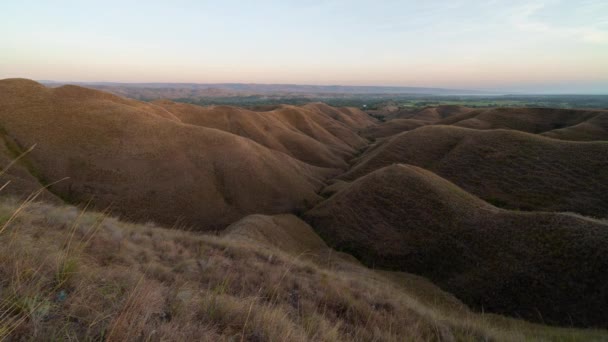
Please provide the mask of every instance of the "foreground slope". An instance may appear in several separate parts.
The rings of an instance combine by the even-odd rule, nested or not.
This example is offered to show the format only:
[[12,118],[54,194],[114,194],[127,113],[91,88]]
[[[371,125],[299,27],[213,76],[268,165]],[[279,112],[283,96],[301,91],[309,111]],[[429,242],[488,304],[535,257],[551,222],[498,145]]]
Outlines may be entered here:
[[364,146],[367,142],[355,133],[356,129],[374,124],[372,119],[364,113],[357,110],[345,108],[339,109],[319,104],[312,104],[301,107],[289,106],[282,106],[273,110],[263,112],[228,106],[212,106],[206,107],[163,100],[154,102],[178,117],[182,122],[194,125],[218,129],[249,138],[269,148],[286,153],[300,160],[316,166],[346,168],[346,159],[353,155],[356,151]]
[[292,158],[283,153],[271,150],[248,139],[219,130],[182,123],[178,118],[159,106],[126,99],[98,91],[72,86],[48,89],[30,80],[0,80],[0,123],[8,137],[22,150],[36,144],[36,148],[24,157],[33,175],[43,184],[70,177],[49,188],[55,195],[74,203],[91,201],[98,208],[112,207],[114,212],[135,220],[152,220],[170,225],[175,224],[195,225],[200,229],[215,229],[224,227],[239,218],[251,213],[274,213],[287,212],[303,208],[320,199],[316,192],[321,186],[323,179],[335,172],[330,169],[314,167]]
[[[421,278],[401,273],[377,273],[351,262],[328,262],[330,257],[311,262],[307,257],[256,239],[256,232],[275,237],[295,234],[309,237],[303,246],[313,252],[325,247],[309,226],[292,216],[256,216],[243,219],[237,228],[220,238],[183,231],[125,223],[98,213],[81,213],[76,208],[34,203],[24,205],[3,199],[0,203],[1,230],[0,269],[0,339],[21,340],[100,340],[116,341],[133,340],[278,341],[426,341],[430,340],[473,341],[567,340],[572,341],[600,340],[608,336],[606,331],[553,328],[495,316],[474,314],[452,297]],[[251,231],[246,240],[242,238],[245,231]]]
[[608,217],[608,142],[580,142],[556,140],[521,132],[505,130],[490,130],[484,131],[448,126],[427,126],[397,135],[371,149],[359,159],[357,164],[341,178],[352,180],[393,163],[407,163],[425,168],[455,183],[466,190],[496,205],[507,208],[524,210],[569,211],[596,217]]
[[543,213],[524,213],[499,209],[471,195],[455,185],[426,170],[414,166],[394,165],[374,172],[357,180],[307,213],[306,219],[332,247],[351,253],[369,266],[399,270],[423,275],[468,304],[480,310],[501,313],[552,324],[586,326],[608,326],[604,308],[608,306],[608,275],[605,271],[608,267],[608,224],[567,214]]
[[54,203],[62,203],[62,200],[46,189],[39,179],[32,175],[32,167],[26,162],[24,162],[24,157],[30,152],[21,150],[15,143],[0,127],[0,186],[3,194],[10,195],[23,199],[36,194],[39,199]]

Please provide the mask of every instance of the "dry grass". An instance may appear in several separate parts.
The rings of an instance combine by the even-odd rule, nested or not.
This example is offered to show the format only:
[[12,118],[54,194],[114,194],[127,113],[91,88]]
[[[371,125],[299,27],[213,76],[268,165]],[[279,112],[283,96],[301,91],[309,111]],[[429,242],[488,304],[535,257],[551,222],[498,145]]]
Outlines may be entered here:
[[551,139],[537,135],[509,130],[478,130],[449,126],[432,125],[399,134],[373,146],[357,160],[357,164],[340,178],[351,181],[378,169],[397,163],[411,164],[427,169],[456,184],[471,193],[499,207],[530,211],[569,211],[592,217],[606,217],[608,211],[608,142],[580,142]]
[[350,253],[369,266],[410,272],[424,276],[478,310],[499,313],[557,325],[588,327],[608,327],[608,322],[604,310],[608,303],[608,276],[604,270],[608,265],[608,226],[600,221],[569,214],[541,212],[521,212],[500,209],[487,203],[431,172],[410,165],[395,165],[380,169],[358,179],[305,214],[306,219],[329,245],[337,249]]
[[405,131],[409,131],[423,126],[431,124],[431,122],[427,121],[412,119],[393,119],[386,122],[376,125],[367,128],[361,132],[361,135],[366,137],[369,139],[376,139],[385,138]]
[[473,314],[464,308],[452,311],[434,307],[422,296],[408,294],[406,286],[398,285],[385,276],[352,264],[334,264],[329,268],[300,255],[296,256],[281,250],[229,237],[216,237],[122,222],[98,213],[84,213],[72,207],[60,207],[39,203],[21,204],[4,199],[0,206],[0,217],[13,217],[0,236],[0,339],[19,340],[153,340],[339,341],[344,340],[377,341],[429,340],[518,340],[543,336],[575,340],[603,337],[602,332],[553,329],[510,320],[502,324],[493,323],[493,318]]
[[478,129],[509,129],[545,135],[556,139],[587,141],[608,139],[608,112],[604,110],[554,109],[550,108],[489,108],[450,116],[438,122],[438,124]]
[[[33,81],[14,79],[0,80],[0,120],[4,131],[2,137],[17,153],[2,156],[11,150],[0,141],[0,161],[8,162],[21,150],[38,143],[37,148],[19,163],[29,165],[23,177],[16,173],[11,176],[21,179],[21,186],[10,193],[18,195],[36,190],[38,185],[66,177],[71,178],[49,189],[67,202],[76,204],[92,200],[95,208],[102,209],[112,206],[116,214],[129,219],[144,221],[151,219],[169,226],[179,223],[203,230],[221,229],[238,219],[253,213],[273,214],[300,210],[322,199],[315,193],[322,187],[324,179],[336,174],[338,170],[316,167],[232,133],[182,122],[160,106],[123,98],[99,91],[73,86],[46,88]],[[313,134],[318,129],[331,130],[318,125],[308,127],[306,118],[298,107],[282,109],[298,125],[300,118]],[[338,121],[334,120],[336,129],[359,139],[362,145],[365,141]],[[341,141],[337,134],[331,138],[337,143]]]

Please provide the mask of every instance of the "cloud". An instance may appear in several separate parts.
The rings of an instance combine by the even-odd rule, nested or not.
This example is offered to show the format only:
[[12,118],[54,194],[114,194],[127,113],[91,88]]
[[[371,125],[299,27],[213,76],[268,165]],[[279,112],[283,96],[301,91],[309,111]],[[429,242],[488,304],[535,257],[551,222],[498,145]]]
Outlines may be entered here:
[[544,2],[537,2],[520,7],[517,12],[512,18],[512,22],[517,29],[529,32],[549,35],[562,38],[567,37],[575,38],[588,43],[599,44],[608,44],[608,31],[596,27],[592,25],[563,27],[550,24],[537,19],[534,17],[549,5]]

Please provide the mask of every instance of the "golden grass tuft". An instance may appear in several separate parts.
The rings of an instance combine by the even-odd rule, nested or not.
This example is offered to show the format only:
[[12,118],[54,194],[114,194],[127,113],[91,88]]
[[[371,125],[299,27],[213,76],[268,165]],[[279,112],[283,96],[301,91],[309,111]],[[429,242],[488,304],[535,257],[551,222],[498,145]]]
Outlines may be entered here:
[[[346,260],[330,263],[289,253],[271,245],[229,234],[219,237],[122,222],[100,213],[86,213],[71,207],[31,202],[24,206],[13,200],[3,199],[0,203],[0,214],[7,216],[19,210],[0,236],[0,339],[19,340],[121,340],[300,341],[506,340],[535,338],[583,340],[605,336],[604,332],[549,328],[508,319],[495,320],[491,317],[472,313],[463,306],[447,308],[433,304],[431,299],[448,295],[418,279],[407,282],[394,281],[395,277],[378,273]],[[425,296],[410,290],[413,286],[438,294]],[[292,224],[295,218],[277,218],[277,225]]]

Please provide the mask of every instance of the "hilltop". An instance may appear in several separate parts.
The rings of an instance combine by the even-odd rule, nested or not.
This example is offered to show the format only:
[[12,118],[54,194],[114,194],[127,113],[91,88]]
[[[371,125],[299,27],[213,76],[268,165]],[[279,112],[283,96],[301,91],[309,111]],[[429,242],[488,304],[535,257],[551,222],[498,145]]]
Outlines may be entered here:
[[412,164],[431,171],[489,202],[501,207],[520,210],[569,211],[596,217],[606,217],[608,212],[608,141],[582,142],[558,140],[511,130],[478,130],[449,126],[431,125],[396,135],[379,143],[357,159],[355,164],[341,179],[351,181],[380,168],[396,163]]
[[584,326],[606,326],[608,322],[603,312],[608,302],[606,287],[608,276],[604,271],[608,264],[608,224],[572,215],[546,212],[524,213],[496,208],[427,170],[407,165],[393,165],[378,170],[358,179],[305,214],[305,218],[330,246],[353,255],[367,265],[376,268],[398,270],[422,275],[476,309],[501,313],[545,323]]

